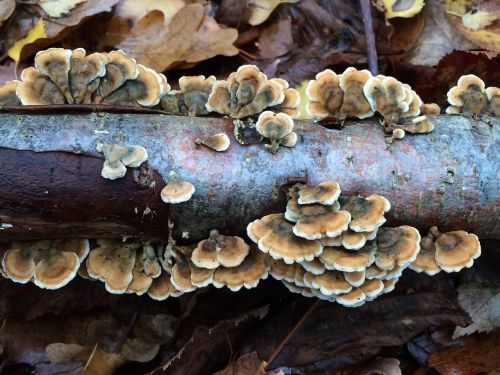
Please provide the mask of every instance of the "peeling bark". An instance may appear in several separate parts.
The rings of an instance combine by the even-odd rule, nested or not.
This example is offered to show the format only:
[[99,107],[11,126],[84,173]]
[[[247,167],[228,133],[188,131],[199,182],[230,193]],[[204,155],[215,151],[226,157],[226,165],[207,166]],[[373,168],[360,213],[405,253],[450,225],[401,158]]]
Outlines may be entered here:
[[[307,121],[297,121],[295,130],[299,136],[297,145],[290,149],[283,147],[274,155],[266,151],[263,144],[241,145],[234,138],[232,121],[228,119],[179,117],[156,114],[5,114],[0,114],[0,241],[43,238],[82,237],[91,238],[144,234],[150,237],[166,237],[169,216],[176,224],[176,234],[194,241],[207,237],[210,229],[217,228],[224,234],[244,233],[247,223],[267,213],[284,211],[286,197],[283,187],[289,178],[307,178],[312,185],[328,179],[338,181],[345,194],[381,194],[388,198],[393,207],[387,216],[389,225],[408,224],[424,229],[437,224],[442,230],[463,229],[477,233],[481,238],[500,239],[498,173],[500,131],[498,118],[471,118],[444,115],[431,118],[437,128],[432,134],[408,136],[390,146],[385,143],[383,130],[375,119],[347,123],[343,130],[330,130]],[[110,182],[100,176],[103,158],[95,149],[98,142],[137,144],[147,148],[149,155],[148,168],[130,169],[124,178]],[[160,192],[168,175],[173,170],[197,188],[190,202],[169,206],[161,201]],[[231,139],[230,150],[220,153],[195,145],[195,139],[209,136],[224,131]],[[148,180],[154,181],[154,187],[146,187]]]

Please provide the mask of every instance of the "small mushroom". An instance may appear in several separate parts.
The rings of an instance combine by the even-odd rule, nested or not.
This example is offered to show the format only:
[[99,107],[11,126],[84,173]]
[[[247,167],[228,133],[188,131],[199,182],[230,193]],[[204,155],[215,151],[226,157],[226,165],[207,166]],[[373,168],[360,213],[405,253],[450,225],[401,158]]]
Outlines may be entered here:
[[129,293],[134,293],[140,296],[147,292],[153,282],[153,278],[147,275],[144,268],[144,262],[143,257],[137,254],[135,259],[135,263],[134,267],[132,271],[132,279],[128,285],[126,292]]
[[270,267],[270,260],[269,256],[254,248],[252,248],[248,256],[244,259],[242,263],[234,267],[220,267],[216,269],[213,278],[213,285],[218,288],[225,286],[229,288],[232,291],[237,291],[244,287],[248,289],[256,287],[261,279],[267,279]]
[[201,139],[199,138],[194,141],[198,145],[203,145],[216,151],[221,152],[225,151],[229,148],[230,144],[230,140],[228,136],[224,133],[220,133]]
[[485,91],[487,96],[488,102],[488,107],[489,113],[495,116],[500,116],[500,88],[496,87],[488,87]]
[[405,96],[405,92],[403,86],[399,81],[392,77],[385,77],[382,79],[378,77],[370,77],[366,82],[363,88],[364,95],[370,104],[373,111],[376,111],[382,115],[384,119],[384,123],[389,126],[393,125],[398,123],[401,117],[402,112],[408,109],[408,104],[404,102]]
[[183,95],[183,98],[186,108],[188,116],[197,116],[204,115],[208,113],[206,106],[209,96],[212,91],[212,87],[217,79],[213,75],[206,78],[202,75],[197,76],[184,76],[179,79],[179,84],[180,90]]
[[369,279],[371,280],[366,280],[360,287],[360,289],[364,292],[366,296],[366,300],[369,301],[373,300],[381,294],[383,293],[384,289],[384,284],[382,280],[376,279]]
[[327,237],[335,237],[339,235],[347,229],[351,220],[351,214],[347,211],[337,211],[333,210],[324,214],[309,216],[302,216],[296,223],[293,228],[293,233],[298,236],[310,240],[315,240]]
[[376,264],[373,264],[368,267],[367,267],[365,272],[365,276],[367,280],[376,279],[382,279],[386,276],[387,272],[387,271],[379,269]]
[[402,128],[397,128],[393,130],[392,129],[392,133],[391,137],[387,138],[387,143],[391,144],[397,139],[402,139],[405,137],[406,133]]
[[285,98],[285,94],[282,86],[278,83],[269,80],[261,83],[254,97],[251,102],[243,106],[235,115],[236,118],[241,118],[246,117],[262,112],[264,109],[274,107],[280,105],[284,102]]
[[218,80],[212,85],[212,89],[207,100],[206,106],[207,112],[216,112],[220,114],[226,115],[230,115],[232,108],[231,95],[229,91],[229,87],[227,82],[223,80]]
[[192,262],[198,267],[203,268],[213,269],[221,266],[229,268],[238,266],[242,263],[249,253],[249,247],[242,238],[235,236],[226,236],[222,235],[216,230],[212,230],[208,239],[200,241],[197,246],[193,251],[191,258]]
[[298,203],[302,205],[303,204],[310,204],[317,203],[325,205],[331,205],[335,203],[340,195],[341,192],[339,184],[336,182],[330,181],[326,181],[321,183],[315,187],[301,187],[298,191]]
[[452,87],[447,94],[448,103],[453,106],[459,108],[461,113],[466,113],[483,114],[488,112],[488,99],[485,90],[485,84],[480,78],[472,74],[460,76],[456,86]]
[[365,282],[366,274],[365,270],[361,271],[353,272],[343,272],[344,277],[347,282],[354,287],[359,287]]
[[[282,281],[283,285],[291,292],[293,293],[300,294],[305,297],[314,297],[316,296],[311,289],[307,287],[299,286],[291,282],[286,281]],[[326,301],[330,298],[327,296],[323,296],[321,293],[321,297],[322,295]]]
[[124,146],[113,144],[99,143],[96,148],[98,152],[103,152],[105,159],[101,173],[102,177],[113,180],[125,176],[126,172],[126,166],[131,167],[138,167],[149,158],[145,148],[137,145],[133,146]]
[[247,226],[247,233],[249,237],[253,242],[257,243],[260,250],[271,255],[275,259],[282,259],[288,264],[305,260],[309,261],[321,254],[322,250],[322,246],[320,242],[316,240],[308,240],[296,236],[293,232],[293,228],[291,224],[284,220],[283,214],[270,214],[254,221]]
[[433,131],[434,130],[434,126],[432,122],[425,116],[419,116],[419,117],[412,118],[411,123],[407,124],[399,125],[405,132],[415,134],[420,134],[429,133]]
[[429,231],[436,237],[435,242],[435,260],[437,265],[446,272],[457,272],[464,268],[467,268],[472,266],[475,259],[479,257],[481,253],[481,246],[477,236],[473,234],[470,234],[462,230],[440,233],[435,226]]
[[162,301],[170,297],[177,297],[185,293],[184,292],[177,290],[173,285],[170,280],[170,275],[166,273],[162,273],[160,277],[154,279],[148,291],[148,296],[155,300]]
[[350,229],[356,232],[372,232],[383,224],[386,220],[384,214],[390,210],[390,202],[383,196],[373,194],[365,198],[359,197],[340,196],[338,200],[341,209],[348,211],[351,215],[352,219],[349,225]]
[[345,279],[342,273],[337,271],[327,271],[321,275],[317,275],[312,278],[312,287],[319,290],[322,294],[328,296],[337,295],[342,293],[346,293],[350,292],[353,288]]
[[397,283],[399,279],[398,278],[394,278],[392,279],[382,280],[382,281],[384,285],[383,294],[385,294],[391,292],[395,289],[396,283]]
[[192,262],[189,263],[190,269],[190,276],[191,284],[199,288],[205,287],[213,283],[213,278],[215,269],[200,268],[195,266]]
[[253,65],[242,65],[237,70],[234,76],[234,82],[228,79],[228,83],[230,83],[233,88],[230,87],[230,92],[234,92],[235,98],[240,108],[252,102],[256,96],[258,90],[267,80],[266,75],[261,72],[257,66]]
[[276,153],[279,148],[280,144],[287,146],[291,144],[286,137],[292,133],[294,126],[293,119],[288,115],[284,113],[280,113],[276,114],[270,111],[264,111],[259,116],[256,126],[258,133],[271,141],[271,145],[266,145],[266,149],[272,153]]
[[403,113],[401,115],[402,118],[405,118],[412,117],[420,115],[423,102],[417,93],[413,90],[411,90],[412,94],[412,98],[411,102],[410,102],[407,110],[403,109]]
[[41,73],[49,77],[55,84],[63,95],[68,103],[73,103],[73,98],[70,91],[68,74],[71,67],[71,61],[72,51],[68,49],[58,48],[50,48],[46,50],[40,51],[35,55],[34,64],[35,68]]
[[461,108],[456,106],[448,106],[445,111],[446,114],[460,114],[461,112]]
[[348,230],[342,233],[337,237],[341,240],[340,244],[332,245],[333,246],[342,246],[346,249],[351,250],[358,250],[364,246],[366,242],[375,238],[378,230],[378,228],[370,232],[355,232],[351,230]]
[[350,292],[337,295],[335,301],[340,304],[347,307],[358,307],[364,304],[366,299],[366,296],[362,288],[353,288]]
[[[86,97],[90,97],[97,88],[100,78],[106,74],[106,64],[102,53],[94,53],[86,56],[86,51],[82,48],[77,48],[71,52],[70,69],[68,73],[69,81],[69,87],[72,99],[72,103],[78,104],[82,103]],[[96,81],[97,84],[91,84]]]
[[299,267],[298,263],[288,264],[281,260],[277,259],[270,259],[270,265],[269,274],[277,280],[284,280],[290,282],[295,282],[295,278],[297,267]]
[[17,106],[21,104],[20,100],[16,94],[17,87],[21,81],[16,80],[12,80],[4,83],[0,88],[0,107],[7,106]]
[[347,118],[351,118],[356,117],[360,119],[371,117],[374,113],[369,102],[362,91],[365,84],[371,76],[371,73],[367,70],[358,70],[352,67],[348,67],[341,75],[339,85],[343,92],[344,92],[342,105],[340,109],[340,115],[339,119],[343,121]]
[[114,294],[121,294],[126,292],[128,286],[133,278],[133,272],[135,265],[137,248],[141,245],[136,242],[131,242],[125,243],[119,240],[98,240],[98,247],[92,250],[89,255],[86,262],[88,274],[93,278],[97,279],[104,282],[107,291]]
[[313,118],[321,119],[331,115],[338,117],[343,101],[343,92],[340,86],[340,78],[336,73],[329,69],[326,69],[316,75],[315,80],[310,80],[305,93],[309,100],[309,101],[306,105],[306,113]]
[[[278,112],[282,112],[287,114],[291,117],[295,119],[299,118],[301,114],[300,110],[298,108],[300,104],[301,100],[300,93],[296,90],[292,88],[283,87],[282,84],[284,99],[282,103],[274,107],[273,106],[273,111]],[[278,80],[276,78],[271,80]],[[285,81],[287,85],[289,84]]]
[[144,271],[147,276],[154,278],[158,277],[161,273],[161,268],[158,257],[156,253],[155,248],[149,243],[145,243],[143,246],[142,258]]
[[195,285],[192,284],[191,279],[191,268],[187,260],[180,256],[176,258],[176,262],[172,269],[172,273],[170,277],[170,280],[173,286],[178,290],[185,293],[193,291],[197,289]]
[[161,192],[161,199],[166,203],[174,204],[188,201],[193,195],[195,191],[195,187],[191,183],[184,181],[180,180],[180,178],[176,173],[172,171],[169,175],[169,181],[166,185]]
[[325,266],[329,270],[335,270],[347,272],[361,272],[374,263],[377,249],[375,241],[368,241],[364,247],[356,251],[351,251],[341,248],[329,247],[325,247],[319,259]]
[[17,87],[16,93],[22,104],[23,105],[40,105],[61,104],[65,104],[65,98],[55,83],[47,76],[34,67],[28,67],[21,72],[21,81]]
[[184,99],[183,93],[179,90],[171,90],[161,97],[160,104],[163,110],[169,114],[178,115],[183,115],[187,114],[187,108]]
[[375,255],[375,263],[380,269],[388,271],[397,266],[407,266],[415,260],[420,249],[419,245],[420,241],[420,234],[415,228],[405,225],[394,228],[380,228],[377,237],[377,245],[378,249]]
[[386,271],[386,274],[384,278],[386,280],[397,278],[401,277],[403,272],[408,266],[409,265],[406,265],[402,266],[395,266],[393,269]]
[[300,265],[307,271],[315,275],[319,275],[325,272],[326,271],[326,267],[324,265],[318,258],[314,258],[313,260],[309,261],[304,261],[300,262]]
[[423,105],[422,103],[421,111],[423,114],[434,115],[439,115],[441,111],[441,109],[438,104],[434,103],[424,103]]

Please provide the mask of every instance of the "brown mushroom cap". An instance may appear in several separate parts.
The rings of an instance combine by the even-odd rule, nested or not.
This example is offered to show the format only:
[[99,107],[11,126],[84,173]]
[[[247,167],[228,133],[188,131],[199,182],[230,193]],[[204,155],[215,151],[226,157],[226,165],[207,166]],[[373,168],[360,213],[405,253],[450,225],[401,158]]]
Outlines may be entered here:
[[188,262],[186,260],[178,258],[172,269],[172,273],[170,277],[170,280],[173,286],[178,290],[184,292],[190,292],[196,289],[196,286],[193,285],[191,281],[191,269]]
[[131,282],[127,285],[127,293],[134,293],[138,295],[142,295],[147,292],[153,282],[153,278],[147,275],[144,269],[144,262],[142,257],[138,254],[136,257],[134,268],[132,272],[132,278]]
[[[387,139],[387,141],[390,145],[391,144],[397,139],[402,139],[404,138],[406,133],[405,132],[403,129],[398,127],[392,131],[392,133],[391,137]],[[385,129],[389,129],[391,128],[387,128]]]
[[500,116],[500,88],[496,87],[488,87],[485,91],[487,96],[488,102],[488,107],[490,114],[491,114],[495,116]]
[[253,115],[261,112],[265,109],[274,106],[281,105],[285,98],[284,91],[280,84],[272,81],[266,81],[261,84],[258,89],[252,101],[246,105],[245,105],[236,113],[235,117],[241,118]]
[[126,166],[137,167],[149,158],[146,149],[141,146],[125,146],[113,144],[101,143],[96,146],[97,152],[102,152],[105,157],[105,161],[103,164],[103,168],[101,172],[102,177],[112,180],[123,177],[126,173]]
[[97,86],[88,88],[90,83],[97,79],[98,79],[106,74],[106,68],[105,61],[102,53],[96,53],[86,56],[86,51],[82,48],[78,48],[72,51],[70,63],[70,69],[68,73],[69,81],[69,88],[74,103],[79,104],[83,102],[85,97],[92,95]]
[[221,114],[228,115],[231,113],[232,106],[231,105],[231,95],[229,91],[229,87],[227,81],[216,81],[213,85],[206,104],[206,108],[208,112],[216,112]]
[[314,258],[313,260],[309,261],[304,261],[300,262],[300,265],[307,271],[315,275],[319,275],[325,272],[326,271],[326,267],[324,265],[318,258]]
[[306,95],[310,100],[306,105],[306,110],[309,116],[320,119],[328,116],[329,115],[337,115],[343,100],[343,92],[340,86],[340,79],[338,75],[330,69],[326,69],[316,75],[315,80],[310,80],[306,90]]
[[423,102],[418,94],[413,90],[411,90],[412,92],[412,100],[409,104],[408,109],[402,113],[401,117],[405,118],[408,117],[412,117],[420,115]]
[[323,214],[311,216],[302,216],[293,227],[293,233],[298,236],[310,240],[314,240],[329,237],[335,237],[339,235],[348,228],[348,226],[351,220],[351,214],[347,211],[331,211]]
[[249,254],[239,266],[227,268],[228,267],[220,267],[216,269],[213,278],[213,285],[219,288],[226,285],[231,291],[237,291],[244,287],[248,289],[256,287],[261,279],[267,279],[270,266],[270,260],[269,256],[252,247],[252,249]]
[[337,211],[341,208],[337,201],[333,205],[311,204],[299,204],[298,199],[297,187],[293,187],[289,192],[290,198],[288,201],[285,213],[285,218],[290,221],[297,222],[301,217],[311,216],[322,215],[330,212]]
[[293,119],[289,115],[282,113],[278,113],[276,114],[271,111],[263,111],[259,116],[256,125],[256,129],[258,133],[267,138],[271,141],[271,145],[270,152],[276,152],[279,146],[278,140],[286,136],[292,132],[294,127]]
[[461,109],[460,107],[452,106],[448,106],[445,111],[446,114],[459,114],[461,113]]
[[280,109],[294,109],[299,107],[301,100],[300,94],[296,89],[290,88],[284,88],[283,91],[284,95],[284,99],[282,103],[278,105]]
[[202,75],[197,76],[184,76],[179,79],[179,86],[182,93],[185,105],[189,116],[197,116],[204,115],[208,113],[206,106],[209,96],[212,91],[212,87],[216,80],[214,76],[210,76],[206,78]]
[[241,264],[249,253],[249,247],[242,238],[235,236],[228,236],[220,235],[217,230],[211,230],[209,239],[200,241],[194,250],[191,257],[192,262],[198,267],[212,269],[219,267],[221,265],[225,267],[235,267]]
[[294,132],[289,133],[289,134],[282,138],[278,141],[280,145],[291,148],[295,146],[298,139],[298,137],[296,133]]
[[98,247],[91,251],[87,259],[87,270],[89,275],[94,278],[104,282],[107,291],[114,294],[120,294],[125,292],[129,284],[133,278],[133,270],[135,265],[136,255],[136,250],[139,244],[135,243],[124,243],[118,240],[98,240]]
[[161,268],[158,257],[156,253],[155,249],[150,243],[146,243],[143,247],[142,258],[144,271],[147,276],[154,278],[158,277],[161,273]]
[[69,73],[71,65],[70,64],[72,53],[72,51],[68,49],[58,48],[50,48],[45,50],[40,51],[35,55],[34,64],[35,67],[38,71],[47,76],[53,81],[65,98],[68,103],[73,103],[73,98],[70,92],[68,73]]
[[366,280],[360,287],[361,290],[365,293],[367,302],[368,301],[370,301],[374,299],[384,292],[384,284],[382,280],[376,279],[369,279],[371,280]]
[[325,266],[328,270],[336,270],[348,272],[356,272],[363,271],[375,261],[376,246],[375,241],[368,241],[364,247],[356,251],[351,251],[341,248],[325,247],[319,259]]
[[54,247],[42,253],[34,271],[34,284],[41,288],[52,289],[57,289],[65,285],[75,277],[80,266],[80,262],[77,253],[66,251],[61,251]]
[[296,269],[298,267],[298,263],[288,264],[281,260],[275,259],[270,259],[270,265],[269,274],[277,280],[285,280],[289,282],[294,282],[295,279]]
[[38,105],[61,104],[65,104],[65,98],[55,83],[47,76],[41,73],[40,71],[33,67],[27,67],[21,74],[21,81],[18,85],[16,92],[17,95],[23,105]]
[[472,74],[461,76],[458,81],[457,86],[452,87],[448,92],[447,95],[448,102],[453,106],[460,108],[460,112],[466,112],[470,113],[483,114],[487,112],[488,108],[488,99],[486,95],[484,82],[478,77]]
[[328,296],[337,295],[341,293],[347,293],[351,291],[353,287],[346,281],[342,273],[337,271],[327,271],[320,275],[314,276],[312,283],[312,287],[319,290],[322,294]]
[[439,115],[441,111],[441,109],[438,104],[434,103],[423,103],[421,107],[421,111],[423,114],[434,115]]
[[408,109],[408,104],[404,102],[405,96],[405,91],[401,83],[393,77],[385,77],[382,79],[378,77],[370,77],[366,82],[363,88],[363,92],[365,97],[371,105],[371,109],[380,113],[384,118],[385,124],[397,124],[403,111]]
[[298,192],[298,204],[310,204],[317,203],[325,205],[331,205],[335,203],[340,195],[341,192],[339,184],[337,182],[329,181],[325,181],[314,187],[309,187],[305,186],[300,188]]
[[383,294],[389,293],[390,292],[394,290],[399,278],[394,278],[392,279],[382,280],[382,281],[384,285]]
[[256,220],[247,226],[247,233],[250,239],[258,244],[260,250],[271,255],[274,259],[282,259],[288,264],[307,260],[311,260],[322,252],[322,246],[320,242],[315,240],[311,241],[294,235],[292,225],[284,220],[283,214],[272,214]]
[[171,296],[173,297],[177,297],[185,293],[184,292],[177,290],[173,285],[170,280],[170,276],[166,273],[162,273],[160,277],[154,279],[148,291],[148,295],[152,298],[156,300],[161,301],[166,299]]
[[16,106],[21,104],[20,100],[16,94],[17,87],[21,81],[16,80],[12,80],[6,82],[0,86],[0,107],[5,106]]
[[165,203],[169,203],[173,204],[185,202],[191,198],[195,191],[195,187],[190,183],[185,181],[181,181],[179,177],[175,172],[170,172],[170,180],[162,190],[161,193],[161,198]]
[[33,277],[39,253],[37,249],[32,246],[30,246],[26,243],[14,242],[11,247],[3,254],[2,263],[2,268],[8,278],[19,283],[28,283]]
[[366,242],[375,238],[378,230],[378,228],[370,232],[355,232],[348,230],[342,233],[338,236],[341,241],[339,245],[331,245],[334,246],[342,246],[346,249],[351,250],[358,250],[364,246]]
[[340,109],[340,114],[341,120],[352,117],[356,117],[361,119],[371,117],[374,113],[370,104],[365,97],[363,92],[363,88],[367,80],[371,77],[371,73],[367,70],[358,70],[352,67],[348,67],[342,74],[340,78],[339,85],[343,92],[344,93],[342,105]]
[[386,275],[387,271],[379,269],[376,264],[373,264],[366,268],[365,272],[365,276],[367,280],[376,279],[383,279]]
[[199,288],[201,288],[213,283],[213,278],[215,269],[200,268],[195,266],[191,261],[189,264],[191,273],[190,274],[191,284]]
[[388,271],[397,266],[401,266],[406,267],[415,260],[420,249],[419,245],[420,241],[420,234],[415,228],[406,225],[393,228],[380,228],[377,237],[377,245],[378,249],[375,258],[375,263],[380,269]]
[[230,140],[228,136],[224,133],[220,133],[213,135],[203,139],[197,139],[196,142],[197,144],[201,144],[214,150],[214,151],[221,152],[225,151],[229,148],[230,144]]
[[438,266],[446,272],[457,272],[464,268],[472,266],[474,260],[481,255],[481,247],[477,236],[473,234],[470,234],[462,230],[439,234],[435,241],[435,259]]
[[235,80],[237,84],[237,88],[235,93],[237,102],[241,106],[247,105],[252,102],[255,97],[260,86],[268,80],[265,74],[261,73],[258,67],[254,65],[241,65],[237,70],[234,76],[234,80]]
[[360,306],[364,304],[366,299],[366,296],[362,288],[355,287],[350,292],[344,293],[337,295],[335,301],[340,304],[347,307],[356,307]]
[[429,133],[433,131],[434,130],[434,126],[432,122],[425,116],[418,116],[420,117],[413,118],[409,124],[399,125],[405,132],[409,133],[418,134]]
[[428,235],[421,238],[420,245],[420,250],[414,262],[409,265],[409,268],[417,272],[423,272],[431,276],[435,275],[441,271],[435,260],[435,249],[434,239],[432,235]]
[[347,211],[351,214],[352,219],[349,225],[350,229],[356,232],[370,232],[381,226],[386,220],[383,213],[390,211],[390,204],[388,200],[382,196],[373,194],[365,198],[359,197],[354,197],[340,196],[338,200],[340,204],[340,208]]
[[354,287],[359,287],[365,282],[366,274],[364,269],[363,271],[351,272],[343,272],[344,277],[347,282]]

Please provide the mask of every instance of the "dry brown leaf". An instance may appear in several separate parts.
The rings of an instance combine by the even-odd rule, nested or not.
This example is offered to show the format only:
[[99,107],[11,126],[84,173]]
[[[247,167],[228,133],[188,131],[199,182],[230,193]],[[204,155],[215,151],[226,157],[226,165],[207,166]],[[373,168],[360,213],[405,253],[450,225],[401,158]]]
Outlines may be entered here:
[[192,63],[202,61],[217,55],[223,55],[230,56],[235,55],[239,52],[233,45],[238,35],[237,30],[229,28],[223,29],[210,17],[204,15],[204,7],[198,3],[184,6],[172,19],[167,29],[164,25],[164,16],[162,12],[156,10],[150,12],[145,16],[131,29],[130,34],[116,47],[122,49],[135,58],[141,63],[160,72],[183,62]]
[[401,375],[402,373],[400,367],[400,360],[393,358],[378,358],[366,366],[355,371],[353,375],[371,375],[375,374],[382,375]]
[[268,59],[273,59],[286,54],[293,46],[292,30],[291,16],[278,18],[270,25],[264,29],[263,29],[259,38],[257,46],[259,47],[261,57]]
[[0,27],[3,23],[3,22],[9,18],[15,10],[16,4],[15,0],[0,0]]
[[118,354],[104,352],[96,344],[83,370],[82,375],[110,375],[114,374],[117,369],[128,361]]

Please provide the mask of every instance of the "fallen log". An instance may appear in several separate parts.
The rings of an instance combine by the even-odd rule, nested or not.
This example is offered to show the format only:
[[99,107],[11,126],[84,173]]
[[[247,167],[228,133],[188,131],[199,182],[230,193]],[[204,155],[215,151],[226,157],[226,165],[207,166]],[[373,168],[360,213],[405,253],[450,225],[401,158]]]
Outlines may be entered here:
[[[280,148],[275,155],[266,151],[263,144],[242,145],[234,139],[232,119],[179,117],[156,114],[101,114],[91,113],[25,114],[1,113],[0,118],[0,241],[46,238],[80,237],[93,238],[144,234],[150,237],[166,237],[168,218],[175,222],[178,236],[194,241],[207,237],[210,229],[217,228],[223,233],[244,233],[247,223],[270,212],[283,212],[286,200],[284,184],[297,180],[315,184],[325,180],[339,181],[343,193],[368,195],[374,193],[384,195],[393,205],[387,216],[389,225],[408,224],[424,229],[435,224],[444,230],[463,229],[474,232],[481,238],[500,239],[498,172],[499,158],[499,119],[440,115],[431,118],[436,127],[433,133],[406,137],[390,146],[385,142],[383,130],[375,119],[347,123],[343,130],[328,129],[308,121],[296,121],[295,130],[299,137],[295,148]],[[149,161],[139,169],[129,169],[125,178],[112,181],[100,177],[103,158],[95,149],[98,142],[119,143],[144,146],[149,154]],[[197,188],[193,198],[186,203],[171,205],[161,202],[160,193],[172,169]],[[231,139],[230,149],[221,153],[196,145],[194,140],[224,131]]]

